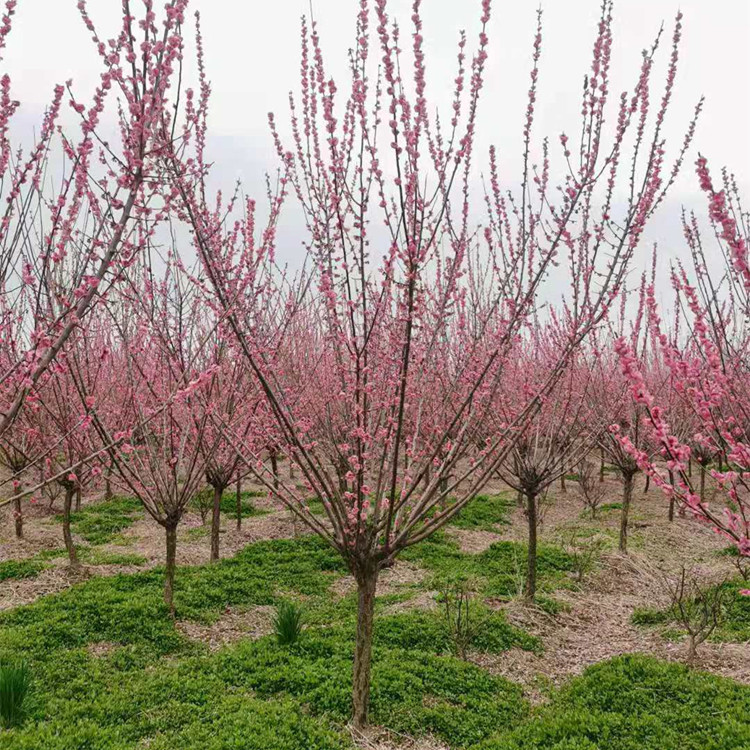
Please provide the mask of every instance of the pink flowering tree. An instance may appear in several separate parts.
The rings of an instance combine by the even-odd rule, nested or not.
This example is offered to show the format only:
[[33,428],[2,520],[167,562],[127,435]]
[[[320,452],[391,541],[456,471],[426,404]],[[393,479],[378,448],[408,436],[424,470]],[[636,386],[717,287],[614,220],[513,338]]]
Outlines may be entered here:
[[90,411],[99,388],[102,363],[98,362],[91,368],[81,369],[81,362],[71,349],[61,354],[45,375],[43,387],[38,391],[39,407],[34,412],[38,434],[44,436],[43,452],[36,455],[35,460],[42,468],[42,483],[57,482],[64,494],[62,531],[71,570],[75,572],[80,566],[77,550],[71,532],[71,511],[80,509],[82,494],[102,475],[102,466],[97,444],[97,436],[92,426]]
[[[749,340],[745,324],[750,310],[750,269],[748,265],[748,223],[733,176],[725,171],[720,186],[716,185],[702,156],[696,163],[700,186],[710,202],[708,216],[714,241],[727,264],[718,273],[709,261],[710,251],[696,216],[685,216],[682,226],[694,261],[694,278],[681,266],[674,269],[671,279],[687,316],[691,335],[679,343],[666,333],[657,305],[653,285],[648,290],[649,322],[670,371],[674,374],[673,387],[691,408],[694,421],[690,435],[682,436],[673,426],[661,399],[651,391],[628,342],[622,339],[616,343],[623,373],[629,384],[631,395],[644,414],[643,423],[660,450],[658,460],[651,458],[623,436],[622,444],[669,499],[675,499],[685,510],[737,545],[741,557],[750,557],[750,406],[750,393],[746,365]],[[727,464],[710,472],[719,489],[710,503],[703,493],[704,469],[697,488],[689,470],[689,461],[695,454],[703,469],[712,455],[725,455]]]
[[[486,223],[479,230],[472,222],[476,126],[488,52],[489,0],[482,2],[480,36],[473,54],[464,35],[460,36],[453,103],[446,119],[438,118],[428,100],[420,1],[413,2],[410,77],[400,27],[389,19],[386,0],[361,1],[347,87],[343,93],[327,74],[316,26],[302,25],[301,96],[291,98],[291,148],[270,118],[281,167],[268,222],[257,241],[247,233],[238,244],[221,209],[207,199],[204,138],[183,139],[167,162],[171,177],[170,200],[179,201],[217,305],[257,381],[277,425],[279,447],[299,468],[305,491],[280,481],[277,494],[292,512],[343,556],[358,586],[358,611],[353,680],[353,723],[360,728],[367,722],[375,592],[380,570],[393,564],[399,552],[431,536],[466,506],[521,441],[525,426],[567,371],[572,355],[608,312],[648,220],[676,176],[692,135],[693,123],[671,166],[666,163],[662,125],[672,97],[681,24],[678,18],[662,101],[651,109],[651,82],[656,45],[645,53],[633,90],[614,103],[614,128],[604,128],[610,111],[611,5],[604,2],[583,97],[579,140],[561,134],[554,174],[551,146],[533,135],[542,43],[541,26],[534,40],[529,98],[522,130],[523,165],[518,192],[504,190],[494,149],[487,166]],[[560,308],[561,342],[547,372],[516,407],[511,420],[487,439],[486,423],[510,357],[537,316]],[[296,197],[307,221],[309,282],[288,295],[286,278],[274,270],[275,229],[281,203],[289,192]],[[289,378],[284,351],[305,350],[304,378]],[[569,284],[564,305],[545,282],[559,265]],[[209,88],[201,66],[201,93],[194,118],[203,130]],[[253,293],[275,287],[277,304],[261,311]],[[323,500],[324,516],[312,514],[306,502],[311,494]],[[305,342],[289,340],[295,319]],[[621,187],[628,197],[622,204],[614,196]]]
[[[207,321],[203,299],[180,266],[168,256],[164,279],[155,282],[147,265],[139,265],[128,276],[118,300],[110,303],[112,316],[116,315],[116,338],[114,350],[107,355],[113,369],[119,373],[118,410],[99,409],[95,400],[89,413],[98,436],[100,450],[106,450],[120,484],[141,501],[148,514],[165,530],[166,556],[164,600],[174,617],[174,585],[176,566],[177,528],[184,514],[205,480],[208,463],[220,446],[220,437],[211,427],[211,414],[215,408],[217,364],[204,358],[213,325]],[[79,392],[85,400],[91,396],[79,381]]]
[[[102,37],[88,15],[86,0],[80,0],[77,5],[101,61],[101,73],[93,94],[86,99],[69,82],[56,86],[38,134],[30,144],[10,142],[10,123],[19,105],[13,98],[10,77],[0,74],[0,190],[3,199],[0,222],[0,337],[5,348],[0,375],[0,437],[10,428],[27,398],[95,306],[130,265],[164,219],[164,204],[153,200],[160,192],[160,155],[172,140],[179,99],[178,82],[183,52],[181,28],[187,0],[167,0],[160,19],[150,2],[137,14],[129,0],[123,0],[122,23],[112,38]],[[0,27],[0,54],[5,44],[17,2],[7,0]],[[60,132],[57,124],[63,107],[69,106],[80,125]],[[24,315],[9,326],[8,311],[22,310]],[[58,175],[48,166],[62,158],[65,167]],[[115,138],[108,132],[114,125]]]
[[[527,421],[522,424],[506,459],[498,467],[498,475],[523,498],[528,531],[527,572],[524,594],[532,602],[536,594],[538,528],[540,520],[540,503],[549,487],[589,454],[606,428],[606,421],[592,409],[592,388],[595,384],[595,374],[587,360],[593,359],[592,353],[582,350],[568,359],[565,370],[553,387],[543,392],[542,384],[550,367],[554,367],[560,358],[558,347],[565,345],[565,337],[551,326],[534,330],[528,345],[516,352],[506,366],[502,383],[488,425],[502,433],[505,425],[514,423],[531,398],[542,392],[538,407]],[[494,438],[491,431],[487,439]]]

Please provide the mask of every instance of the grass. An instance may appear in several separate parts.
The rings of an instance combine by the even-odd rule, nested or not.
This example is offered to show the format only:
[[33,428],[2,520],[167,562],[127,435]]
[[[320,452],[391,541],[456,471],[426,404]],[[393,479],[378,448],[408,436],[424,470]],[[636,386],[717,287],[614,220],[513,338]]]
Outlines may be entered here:
[[514,505],[514,500],[506,493],[491,496],[481,495],[476,497],[451,521],[451,525],[459,528],[480,530],[495,531],[497,525],[506,525],[510,523],[509,517]]
[[[266,492],[256,491],[243,491],[241,494],[241,518],[245,518],[267,514],[267,511],[255,507],[252,502],[251,498],[265,496]],[[221,512],[236,519],[237,515],[236,500],[236,493],[233,491],[227,491],[223,494],[220,506]]]
[[[79,511],[71,514],[71,527],[73,532],[91,545],[101,545],[114,541],[121,532],[133,524],[143,513],[141,504],[136,498],[122,497],[116,497],[108,500],[85,506]],[[62,522],[62,516],[57,516],[58,521]]]
[[[254,543],[234,557],[212,565],[180,568],[177,575],[176,602],[178,618],[212,622],[229,605],[277,604],[292,596],[304,599],[307,626],[295,643],[281,647],[273,636],[235,644],[214,655],[176,630],[161,600],[162,573],[158,570],[91,579],[35,603],[0,614],[0,653],[28,661],[38,678],[38,691],[27,724],[0,738],[2,750],[38,748],[116,750],[151,748],[317,748],[324,750],[351,747],[347,732],[342,727],[349,715],[351,671],[356,612],[356,595],[336,597],[329,585],[346,571],[339,557],[315,537]],[[399,598],[391,596],[378,603],[373,670],[373,720],[398,732],[433,733],[454,747],[466,747],[487,737],[497,726],[520,720],[529,711],[518,686],[453,657],[449,633],[439,614],[419,611],[383,615],[383,609]],[[487,622],[477,637],[475,648],[497,652],[515,645],[537,648],[539,642],[507,624],[501,614],[486,612]],[[111,647],[96,657],[89,647],[102,641]]]
[[82,562],[88,565],[98,566],[99,565],[110,565],[131,566],[138,567],[147,564],[148,560],[145,556],[133,553],[110,552],[96,547],[85,547],[78,550],[79,557]]
[[[440,589],[440,582],[448,577],[462,576],[477,579],[481,593],[490,598],[508,599],[518,595],[523,589],[525,581],[527,548],[525,544],[509,541],[498,541],[481,553],[473,554],[462,552],[457,542],[441,531],[423,542],[408,549],[402,554],[402,558],[416,563],[430,570],[433,575],[432,585]],[[555,545],[539,544],[537,566],[538,588],[541,593],[549,593],[572,585],[570,574],[573,569],[573,561],[570,555]]]
[[34,578],[48,566],[39,559],[32,558],[22,560],[7,560],[0,563],[0,582],[8,580],[17,580]]
[[[315,536],[259,542],[216,564],[178,569],[176,592],[177,618],[213,623],[228,606],[278,605],[291,599],[304,602],[305,628],[293,643],[281,646],[274,635],[237,642],[213,654],[202,644],[189,641],[173,624],[161,600],[162,570],[91,579],[26,606],[0,613],[0,657],[27,663],[34,673],[34,692],[24,725],[0,733],[1,750],[141,750],[240,750],[352,750],[345,724],[349,717],[352,654],[356,621],[356,592],[337,597],[330,585],[347,572],[341,559]],[[694,750],[740,750],[748,745],[750,690],[733,683],[642,657],[628,657],[597,665],[559,691],[550,690],[550,704],[533,710],[524,699],[520,687],[456,657],[456,645],[442,609],[393,611],[392,606],[415,595],[414,589],[377,598],[372,677],[371,721],[397,733],[434,736],[453,750]],[[525,547],[504,541],[475,556],[464,553],[443,533],[409,550],[409,555],[435,575],[472,575],[484,592],[514,593],[517,582],[512,566],[524,560]],[[469,645],[470,652],[499,653],[514,647],[539,651],[541,642],[505,621],[504,615],[477,602],[473,614],[480,622]],[[540,549],[540,583],[550,591],[566,583],[570,561],[558,547]],[[104,651],[90,648],[106,642]]]
[[604,503],[598,507],[597,512],[605,512],[615,510],[622,510],[622,502],[612,502],[608,503]]
[[282,601],[277,606],[273,622],[274,632],[279,645],[289,645],[297,642],[302,632],[303,622],[303,615],[301,606],[297,603],[290,601]]
[[727,679],[694,671],[682,665],[666,663],[642,655],[629,655],[595,665],[552,696],[551,701],[516,727],[502,730],[491,739],[480,744],[475,750],[744,750],[750,746],[750,688]]
[[31,683],[31,675],[28,666],[25,662],[0,662],[0,726],[7,728],[18,726],[22,723],[25,716],[25,709],[24,705]]

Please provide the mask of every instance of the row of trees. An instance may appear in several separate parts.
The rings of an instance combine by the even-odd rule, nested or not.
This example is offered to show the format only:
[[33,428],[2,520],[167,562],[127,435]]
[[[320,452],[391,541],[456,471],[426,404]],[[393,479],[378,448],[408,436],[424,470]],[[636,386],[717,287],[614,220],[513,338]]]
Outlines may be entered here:
[[[696,264],[697,287],[681,267],[672,275],[679,302],[695,320],[690,334],[659,319],[653,270],[634,284],[628,273],[645,228],[679,174],[692,141],[701,102],[669,161],[662,129],[674,94],[682,19],[676,18],[661,94],[654,97],[654,62],[663,42],[661,32],[644,55],[631,89],[611,102],[612,5],[603,0],[576,135],[539,140],[534,126],[542,47],[541,15],[534,40],[527,109],[521,122],[522,171],[506,183],[494,148],[486,158],[474,149],[489,43],[490,1],[481,2],[479,35],[472,50],[460,35],[453,102],[441,119],[429,102],[419,0],[414,1],[408,45],[382,0],[361,0],[347,86],[340,89],[327,73],[316,25],[303,22],[300,88],[290,99],[289,129],[269,118],[280,169],[269,183],[265,215],[238,187],[215,193],[207,145],[210,88],[204,66],[200,25],[196,25],[197,88],[183,87],[187,0],[166,1],[159,15],[149,0],[139,15],[123,0],[122,26],[112,40],[100,36],[81,1],[78,8],[102,59],[101,83],[85,106],[69,86],[57,88],[39,137],[27,158],[12,145],[8,124],[16,108],[4,78],[0,117],[0,163],[7,206],[0,227],[0,451],[18,536],[23,533],[22,499],[56,487],[64,492],[64,536],[72,566],[77,564],[69,514],[79,496],[117,485],[136,497],[165,532],[165,601],[172,614],[177,528],[189,504],[207,483],[213,488],[212,559],[219,558],[219,509],[225,488],[249,476],[342,555],[357,583],[359,603],[353,673],[353,724],[367,722],[375,591],[379,575],[403,551],[446,525],[497,474],[523,495],[529,526],[528,596],[534,597],[538,498],[554,483],[601,451],[623,478],[622,550],[626,549],[628,511],[635,473],[642,470],[674,500],[732,538],[749,555],[744,479],[745,329],[746,225],[728,174],[724,191],[715,192],[703,161],[698,162],[701,186],[711,197],[710,219],[729,258],[728,282],[711,283],[696,218],[685,217],[686,238]],[[277,259],[277,229],[287,203],[296,202],[306,223],[305,263],[290,269]],[[693,490],[692,456],[703,473],[717,456],[726,463],[713,476],[727,493],[724,516]],[[57,124],[64,99],[81,123],[77,140]],[[0,44],[9,31],[16,2],[8,0]],[[295,480],[278,474],[280,455],[295,468]],[[59,157],[65,162],[62,182],[47,169]],[[117,139],[105,133],[108,113],[116,123]],[[323,515],[311,512],[312,498],[322,500]]]

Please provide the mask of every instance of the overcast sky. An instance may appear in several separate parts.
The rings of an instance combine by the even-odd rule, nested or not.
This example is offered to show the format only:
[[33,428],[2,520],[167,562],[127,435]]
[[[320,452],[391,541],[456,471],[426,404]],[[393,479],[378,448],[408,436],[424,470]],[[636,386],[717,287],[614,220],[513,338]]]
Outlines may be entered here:
[[[667,138],[676,149],[696,100],[704,93],[707,102],[695,143],[715,169],[727,164],[747,186],[750,174],[750,0],[619,0],[615,6],[612,89],[615,93],[634,84],[643,47],[649,45],[663,20],[668,35],[679,6],[684,13],[684,37],[675,103],[666,126]],[[264,171],[276,168],[267,125],[267,111],[274,110],[283,123],[288,92],[298,84],[300,15],[310,13],[310,0],[191,0],[191,7],[202,14],[208,71],[213,87],[211,114],[211,144],[220,180],[241,177],[250,192],[260,191]],[[73,77],[77,91],[90,93],[99,71],[96,54],[78,15],[75,0],[20,0],[13,32],[5,56],[5,67],[12,76],[14,95],[23,102],[22,122],[35,123],[55,83]],[[482,103],[478,148],[483,157],[489,144],[495,142],[506,166],[517,167],[537,0],[493,0],[487,82]],[[579,111],[582,76],[587,72],[599,9],[599,0],[547,0],[540,4],[544,11],[544,38],[536,134],[556,138],[563,129],[573,132]],[[437,105],[447,103],[454,74],[458,29],[466,29],[473,44],[478,26],[480,0],[422,0],[428,71],[428,95]],[[353,38],[357,0],[312,0],[330,70],[344,84],[346,55]],[[672,252],[680,240],[675,215],[683,202],[703,210],[691,164],[673,194],[666,213],[656,224],[656,238]],[[120,0],[89,0],[90,11],[106,38],[117,32]],[[410,29],[410,0],[389,0],[390,14],[400,19],[405,33]],[[667,59],[668,37],[661,58]]]

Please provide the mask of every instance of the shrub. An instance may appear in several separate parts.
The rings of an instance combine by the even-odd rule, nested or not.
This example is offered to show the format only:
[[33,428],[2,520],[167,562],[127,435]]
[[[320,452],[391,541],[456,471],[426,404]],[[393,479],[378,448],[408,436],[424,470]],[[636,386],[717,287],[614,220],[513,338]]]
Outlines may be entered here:
[[295,643],[299,638],[301,634],[303,626],[303,615],[301,606],[292,601],[284,600],[277,605],[273,623],[274,630],[277,640],[280,645],[289,645]]
[[22,723],[24,716],[24,704],[30,687],[31,675],[28,665],[22,661],[16,662],[0,662],[0,722],[5,729],[18,726]]

